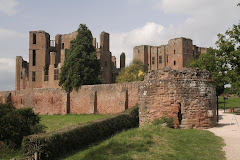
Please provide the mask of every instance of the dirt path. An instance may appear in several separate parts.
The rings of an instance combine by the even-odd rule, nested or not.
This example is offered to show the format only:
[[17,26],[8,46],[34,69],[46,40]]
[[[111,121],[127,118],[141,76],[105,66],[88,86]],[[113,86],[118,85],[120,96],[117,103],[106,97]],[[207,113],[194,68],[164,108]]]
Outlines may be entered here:
[[233,116],[234,115],[227,113],[222,112],[224,111],[219,111],[219,122],[217,126],[213,128],[207,129],[212,132],[216,135],[223,138],[226,144],[223,149],[225,151],[227,160],[240,160],[240,115],[236,115],[236,116],[239,126],[239,128],[237,124],[235,119],[233,122],[235,124],[230,125],[231,120]]

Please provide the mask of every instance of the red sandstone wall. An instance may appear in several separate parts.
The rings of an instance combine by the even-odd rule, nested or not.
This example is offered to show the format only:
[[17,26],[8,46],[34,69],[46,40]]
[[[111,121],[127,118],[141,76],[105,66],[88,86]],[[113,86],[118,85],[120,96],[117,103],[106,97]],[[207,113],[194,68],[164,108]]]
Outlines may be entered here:
[[[175,118],[176,125],[178,125],[182,128],[208,128],[212,127],[216,125],[216,90],[215,85],[211,79],[210,73],[192,69],[184,69],[179,71],[169,70],[161,70],[153,71],[146,77],[144,81],[139,87],[139,111],[140,125],[144,125],[152,122],[155,118],[159,119],[167,113],[169,117]],[[181,124],[178,120],[178,112],[182,114],[182,119]]]
[[64,91],[60,89],[28,89],[30,90],[15,91],[11,92],[11,100],[14,106],[17,108],[32,107],[35,113],[46,114],[66,114],[67,112],[67,93]]
[[130,108],[134,106],[138,103],[138,86],[140,82],[135,82],[131,83],[115,84],[110,84],[82,86],[78,91],[75,91],[71,92],[70,97],[70,107],[71,105],[70,112],[73,113],[84,113],[89,114],[93,113],[108,114],[112,114],[121,112],[128,108]]
[[[74,91],[70,93],[69,108],[69,112],[75,114],[90,114],[94,113],[105,114],[112,114],[119,113],[138,104],[138,87],[141,82],[131,82],[133,83],[112,84],[92,85],[84,86],[80,87],[78,91]],[[28,89],[19,91],[5,92],[0,92],[0,102],[6,103],[8,99],[12,101],[13,105],[17,108],[32,107],[36,113],[45,114],[66,114],[67,112],[68,101],[67,100],[67,93],[61,89],[47,88],[49,89]]]

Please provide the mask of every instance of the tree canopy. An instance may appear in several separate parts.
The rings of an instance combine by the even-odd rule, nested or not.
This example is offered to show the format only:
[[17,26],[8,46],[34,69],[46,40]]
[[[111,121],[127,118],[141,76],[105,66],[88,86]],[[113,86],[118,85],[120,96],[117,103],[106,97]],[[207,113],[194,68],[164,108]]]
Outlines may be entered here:
[[240,24],[237,25],[233,25],[233,28],[226,31],[225,34],[218,34],[218,39],[216,43],[217,47],[218,48],[214,49],[210,48],[206,54],[202,54],[199,58],[191,63],[191,67],[197,67],[201,69],[206,69],[212,72],[213,73],[213,77],[217,84],[217,91],[219,95],[223,90],[223,86],[226,84],[231,84],[232,88],[236,91],[240,91]]
[[64,64],[61,68],[59,85],[63,87],[65,91],[70,92],[74,89],[78,90],[77,89],[82,85],[89,85],[101,83],[101,81],[99,77],[100,71],[100,63],[98,59],[97,60],[97,55],[94,47],[92,43],[93,39],[92,33],[91,32],[86,25],[82,24],[79,25],[77,37],[73,41],[72,39],[70,48],[67,52],[66,59],[65,58]]
[[138,81],[142,81],[144,78],[147,72],[147,66],[143,64],[143,62],[139,60],[133,60],[129,66],[121,70],[121,71],[117,77],[116,78],[116,82],[119,83],[129,82]]

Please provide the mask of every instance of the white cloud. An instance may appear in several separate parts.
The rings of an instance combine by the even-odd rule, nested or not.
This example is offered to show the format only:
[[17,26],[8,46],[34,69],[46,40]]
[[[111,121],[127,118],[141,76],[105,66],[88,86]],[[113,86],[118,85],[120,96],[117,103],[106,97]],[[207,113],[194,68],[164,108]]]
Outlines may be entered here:
[[178,37],[182,37],[191,38],[194,44],[199,46],[206,47],[215,47],[215,43],[217,39],[217,33],[224,33],[230,26],[231,28],[233,24],[237,24],[239,21],[240,9],[237,5],[239,0],[200,0],[196,1],[190,0],[162,0],[152,6],[156,9],[156,7],[162,11],[168,16],[168,14],[185,15],[186,19],[178,24],[176,25],[163,26],[163,25],[155,23],[147,23],[141,27],[128,32],[122,33],[115,33],[111,34],[111,50],[114,56],[116,55],[118,62],[121,52],[126,52],[127,62],[128,63],[131,61],[133,56],[133,47],[139,45],[158,45],[167,44],[168,40]]
[[12,16],[16,14],[17,12],[16,8],[15,8],[18,4],[19,3],[15,0],[0,0],[0,12],[1,12],[8,15],[8,16]]
[[4,58],[0,58],[0,76],[1,74],[0,83],[0,90],[4,91],[9,90],[14,90],[15,82],[14,84],[15,80],[15,59]]

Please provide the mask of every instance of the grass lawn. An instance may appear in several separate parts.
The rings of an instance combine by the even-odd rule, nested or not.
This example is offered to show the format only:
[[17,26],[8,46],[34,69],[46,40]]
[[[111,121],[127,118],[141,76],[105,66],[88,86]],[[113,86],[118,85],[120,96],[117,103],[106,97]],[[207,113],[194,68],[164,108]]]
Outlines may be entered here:
[[[231,108],[229,107],[236,108],[240,108],[240,98],[235,98],[229,97],[229,99],[225,100],[225,105],[226,109]],[[219,100],[219,108],[222,109],[224,108],[224,101],[223,97],[220,97]]]
[[78,159],[85,160],[139,160],[193,160],[224,160],[225,158],[222,148],[224,146],[223,139],[217,137],[212,133],[208,131],[204,130],[186,130],[172,129],[159,126],[149,126],[142,128],[137,128],[126,131],[118,134],[107,140],[103,142],[98,145],[93,146],[85,150],[80,151],[61,160],[74,160]]
[[46,132],[49,132],[57,130],[68,127],[74,125],[82,123],[84,123],[98,119],[111,116],[112,115],[94,115],[96,114],[90,115],[84,114],[80,115],[74,114],[68,114],[66,115],[42,115],[40,116],[41,118],[40,124],[42,124],[46,126]]

